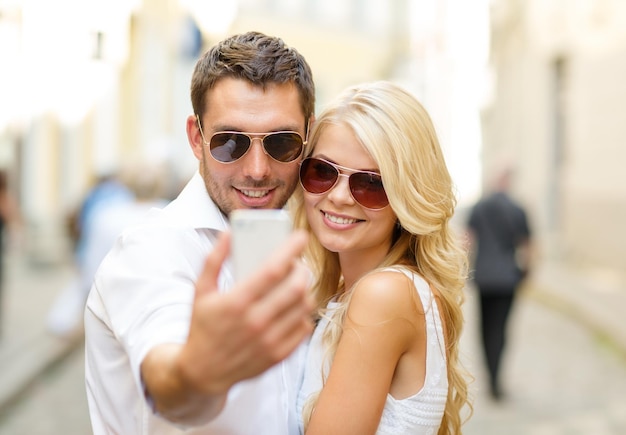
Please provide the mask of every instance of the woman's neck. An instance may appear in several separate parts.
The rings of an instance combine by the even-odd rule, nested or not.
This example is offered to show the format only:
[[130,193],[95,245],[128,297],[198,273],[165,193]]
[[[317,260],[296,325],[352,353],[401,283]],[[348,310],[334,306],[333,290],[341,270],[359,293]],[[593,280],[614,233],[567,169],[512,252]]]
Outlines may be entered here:
[[352,253],[339,253],[339,259],[342,275],[344,279],[344,291],[349,291],[356,282],[367,273],[379,266],[385,257],[385,255],[375,256],[377,257],[365,256],[358,252]]

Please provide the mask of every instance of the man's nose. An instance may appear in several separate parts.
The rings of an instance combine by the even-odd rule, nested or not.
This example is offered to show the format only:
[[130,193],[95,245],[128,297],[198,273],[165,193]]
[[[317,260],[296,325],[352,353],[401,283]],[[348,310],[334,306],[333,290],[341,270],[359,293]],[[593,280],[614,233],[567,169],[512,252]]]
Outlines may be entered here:
[[244,166],[243,170],[245,175],[258,180],[266,178],[270,172],[271,157],[265,152],[261,138],[256,137],[251,140],[250,148],[244,160]]

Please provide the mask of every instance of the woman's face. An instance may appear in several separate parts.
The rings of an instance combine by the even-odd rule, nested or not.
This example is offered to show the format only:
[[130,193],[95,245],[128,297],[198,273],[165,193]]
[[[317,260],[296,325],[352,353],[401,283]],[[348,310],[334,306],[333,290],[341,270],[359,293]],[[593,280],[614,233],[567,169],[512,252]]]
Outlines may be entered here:
[[[396,219],[395,214],[389,205],[379,210],[373,210],[365,208],[355,201],[350,192],[348,181],[348,177],[340,176],[335,186],[328,191],[321,194],[312,194],[304,190],[304,201],[307,217],[313,232],[326,249],[344,255],[358,254],[359,260],[370,264],[378,264],[389,251]],[[380,172],[374,160],[356,138],[352,131],[344,125],[329,125],[322,131],[311,157],[320,158],[344,167],[359,171]],[[347,175],[353,172],[341,172]]]

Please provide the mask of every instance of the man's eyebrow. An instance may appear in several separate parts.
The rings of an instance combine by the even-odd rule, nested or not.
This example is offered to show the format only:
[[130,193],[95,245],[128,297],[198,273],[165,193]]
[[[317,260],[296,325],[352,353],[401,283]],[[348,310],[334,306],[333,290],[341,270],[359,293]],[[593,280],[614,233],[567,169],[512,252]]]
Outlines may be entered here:
[[284,125],[270,130],[264,131],[251,131],[239,128],[231,124],[219,124],[211,126],[211,131],[215,132],[226,131],[230,131],[243,133],[262,134],[284,131],[296,132],[299,133],[298,129],[292,125]]

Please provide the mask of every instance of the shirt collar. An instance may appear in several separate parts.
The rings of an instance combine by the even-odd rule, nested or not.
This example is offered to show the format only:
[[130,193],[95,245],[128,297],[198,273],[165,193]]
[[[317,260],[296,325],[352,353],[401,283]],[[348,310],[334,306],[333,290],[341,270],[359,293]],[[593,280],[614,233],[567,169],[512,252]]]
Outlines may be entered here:
[[169,206],[169,211],[175,215],[178,222],[184,222],[186,226],[190,226],[194,228],[205,228],[218,231],[225,231],[229,226],[228,221],[208,194],[203,178],[197,170],[196,172],[175,200]]

